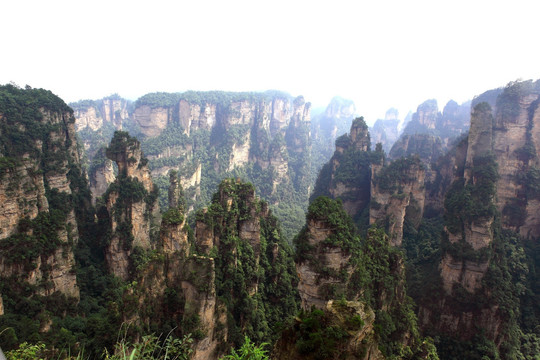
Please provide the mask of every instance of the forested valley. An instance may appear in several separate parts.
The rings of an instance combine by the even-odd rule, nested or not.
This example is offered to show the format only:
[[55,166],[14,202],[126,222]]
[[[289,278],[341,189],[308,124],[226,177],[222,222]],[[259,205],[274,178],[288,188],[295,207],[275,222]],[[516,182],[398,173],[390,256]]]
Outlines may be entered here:
[[394,108],[370,128],[352,101],[335,97],[323,112],[314,113],[307,99],[278,91],[149,93],[132,102],[117,95],[67,104],[49,90],[9,85],[0,86],[0,347],[9,359],[540,359],[540,291],[538,278],[540,226],[540,81],[518,81],[485,92],[462,104],[450,100],[440,112],[436,100],[427,100],[403,120]]

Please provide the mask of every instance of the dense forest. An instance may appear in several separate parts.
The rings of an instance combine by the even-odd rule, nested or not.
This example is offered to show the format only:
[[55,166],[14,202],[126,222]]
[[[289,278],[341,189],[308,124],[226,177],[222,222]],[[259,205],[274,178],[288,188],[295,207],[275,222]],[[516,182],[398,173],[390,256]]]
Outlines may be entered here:
[[[131,102],[114,95],[98,100],[86,100],[68,105],[48,90],[0,86],[0,346],[10,359],[539,359],[540,350],[540,303],[537,272],[540,229],[537,213],[540,205],[540,81],[522,81],[487,92],[462,105],[450,101],[440,113],[434,99],[420,105],[394,144],[374,142],[369,128],[362,116],[353,119],[354,103],[336,97],[323,114],[311,119],[309,102],[282,92],[248,93],[207,92],[151,93]],[[392,113],[377,126],[377,139],[394,139],[397,114]]]

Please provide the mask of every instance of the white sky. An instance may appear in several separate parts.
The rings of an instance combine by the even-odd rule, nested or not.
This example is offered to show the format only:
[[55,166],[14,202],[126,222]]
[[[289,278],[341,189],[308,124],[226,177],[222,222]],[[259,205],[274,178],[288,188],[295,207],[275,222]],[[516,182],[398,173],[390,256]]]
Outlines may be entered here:
[[214,90],[243,91],[277,89],[303,96],[316,107],[325,106],[335,94],[354,100],[359,113],[371,124],[378,118],[382,118],[389,107],[399,108],[401,118],[426,99],[437,98],[441,109],[450,98],[462,102],[489,89],[502,86],[515,79],[540,79],[540,2],[536,0],[458,0],[448,1],[386,0],[268,1],[258,0],[126,1],[114,0],[100,1],[6,0],[1,2],[0,83],[11,82],[49,89],[68,102],[84,99],[97,99],[113,93],[134,100],[145,93],[157,91]]

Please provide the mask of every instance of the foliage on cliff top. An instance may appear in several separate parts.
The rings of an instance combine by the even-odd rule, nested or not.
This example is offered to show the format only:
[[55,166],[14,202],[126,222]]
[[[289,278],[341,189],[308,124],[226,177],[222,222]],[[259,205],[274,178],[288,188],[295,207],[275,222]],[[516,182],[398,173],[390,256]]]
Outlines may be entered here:
[[74,121],[71,108],[66,105],[64,101],[59,98],[50,91],[42,89],[34,89],[28,86],[24,89],[11,85],[0,86],[0,155],[11,157],[18,158],[27,153],[39,156],[42,150],[35,147],[36,141],[41,141],[46,143],[51,132],[59,130],[60,126],[66,126],[61,122],[57,125],[44,122],[43,110],[63,115],[67,115],[66,121],[70,122]]
[[444,206],[446,211],[444,216],[448,230],[455,235],[462,230],[464,225],[480,219],[487,219],[495,215],[496,209],[493,200],[496,190],[495,186],[498,176],[497,164],[492,153],[482,156],[477,156],[473,159],[471,171],[472,177],[470,181],[466,184],[464,179],[456,179],[445,195]]
[[351,129],[356,128],[360,128],[364,130],[368,130],[369,128],[363,117],[362,116],[354,119],[351,126]]
[[416,171],[421,170],[425,168],[418,156],[412,156],[407,158],[402,158],[395,160],[388,165],[382,168],[375,176],[374,181],[381,191],[388,192],[393,192],[399,189],[400,185],[416,180]]
[[[258,344],[275,338],[282,323],[298,310],[298,296],[296,288],[297,279],[293,259],[293,251],[281,235],[278,221],[267,208],[267,204],[255,197],[255,190],[252,184],[232,179],[225,179],[221,183],[208,209],[197,213],[197,219],[213,229],[213,235],[219,237],[215,258],[216,284],[216,294],[226,305],[227,313],[228,343],[240,347],[246,335]],[[243,225],[248,225],[250,229],[260,227],[260,231],[249,238],[242,238]],[[256,286],[257,291],[252,293]]]
[[106,154],[108,158],[112,160],[116,160],[116,155],[120,154],[124,154],[129,151],[133,151],[140,147],[140,144],[136,137],[131,137],[128,132],[124,131],[115,131],[110,143],[106,150]]
[[190,91],[173,93],[161,92],[150,93],[142,96],[135,102],[135,107],[147,105],[153,108],[163,107],[168,108],[177,106],[180,100],[185,100],[190,103],[202,106],[206,104],[215,104],[227,107],[233,102],[248,100],[249,101],[256,101],[264,99],[270,100],[276,98],[287,100],[292,99],[291,95],[279,91],[271,90],[264,92],[238,92],[216,91]]
[[516,81],[508,83],[501,93],[497,98],[496,103],[497,111],[504,119],[508,118],[510,119],[518,116],[521,108],[520,99],[524,96],[531,93],[540,93],[540,81],[533,82],[531,79],[527,81]]
[[[415,359],[429,347],[433,357],[437,358],[433,345],[428,344],[420,338],[412,301],[405,293],[405,283],[402,251],[391,246],[384,230],[379,228],[369,228],[365,240],[356,235],[356,230],[351,218],[344,210],[341,201],[320,197],[313,201],[306,216],[306,222],[315,221],[322,221],[331,233],[328,237],[317,245],[310,245],[308,224],[295,239],[296,249],[296,262],[301,263],[307,261],[313,271],[323,278],[331,277],[340,282],[332,284],[331,289],[321,288],[321,294],[326,300],[343,298],[349,300],[360,300],[375,310],[376,318],[374,327],[379,339],[379,347],[387,358]],[[326,246],[339,247],[350,255],[348,262],[339,273],[323,267],[318,259],[319,254],[324,252]],[[403,344],[402,338],[403,334],[409,334],[413,340],[407,345]]]

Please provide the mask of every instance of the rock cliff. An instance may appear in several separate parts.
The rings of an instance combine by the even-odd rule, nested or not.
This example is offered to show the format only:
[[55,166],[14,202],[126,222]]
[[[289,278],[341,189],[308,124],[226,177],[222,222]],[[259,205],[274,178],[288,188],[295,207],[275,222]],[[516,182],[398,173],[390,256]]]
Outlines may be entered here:
[[427,100],[418,107],[411,120],[405,127],[402,134],[392,147],[389,153],[390,159],[396,159],[403,156],[418,155],[429,169],[430,165],[434,161],[446,151],[447,151],[453,140],[466,133],[469,126],[470,101],[459,105],[451,99],[445,106],[442,113],[438,110],[437,100]]
[[[76,208],[82,205],[79,184],[84,181],[79,156],[76,145],[75,122],[72,111],[64,102],[49,91],[29,88],[21,89],[11,85],[0,87],[0,228],[0,277],[3,284],[3,295],[11,300],[3,311],[13,315],[13,304],[26,297],[58,296],[78,301],[79,293],[75,272],[74,248],[79,238]],[[56,312],[48,306],[46,310]]]
[[370,129],[371,141],[371,146],[374,148],[377,143],[381,143],[384,151],[387,153],[389,153],[393,145],[399,137],[399,131],[400,119],[398,118],[399,114],[396,108],[390,108],[386,113],[384,119],[378,119]]
[[[311,161],[310,104],[301,97],[294,98],[287,94],[275,91],[261,93],[203,92],[188,91],[184,93],[151,93],[143,96],[134,103],[126,105],[127,117],[123,111],[114,113],[121,117],[124,128],[141,140],[141,147],[149,161],[148,165],[162,193],[166,193],[166,176],[170,170],[179,171],[188,202],[188,211],[198,209],[211,200],[211,192],[224,177],[241,177],[253,182],[280,217],[293,206],[295,214],[306,210],[312,179],[310,173]],[[100,107],[103,100],[93,102],[87,100],[72,104],[80,118],[79,134],[92,161],[100,146],[108,142],[115,127],[105,120],[90,120],[91,115],[98,119],[102,111]],[[288,216],[286,220],[286,236],[291,238],[301,226],[301,219]],[[101,179],[90,178],[96,185],[91,188],[99,193],[101,188],[97,183],[103,181],[102,170],[96,173]],[[283,200],[293,197],[297,199],[294,204],[284,204]],[[163,195],[160,200],[162,207],[167,202]]]
[[350,130],[350,134],[343,135],[337,139],[335,144],[336,150],[328,163],[324,165],[320,172],[311,197],[312,200],[318,196],[323,195],[342,199],[344,208],[356,220],[360,217],[369,204],[370,198],[370,184],[371,172],[370,168],[372,160],[382,154],[381,152],[375,154],[370,152],[370,139],[368,127],[362,117],[354,120]]
[[330,159],[335,149],[334,144],[337,138],[344,134],[349,130],[356,113],[356,108],[353,101],[338,97],[334,97],[330,102],[323,113],[313,116],[311,123],[312,150],[313,154],[312,173],[312,177],[316,178],[318,173],[323,165]]
[[129,279],[132,263],[129,259],[136,247],[146,251],[154,246],[151,241],[153,225],[159,215],[159,208],[157,202],[157,189],[153,183],[147,165],[147,161],[142,154],[138,140],[129,136],[127,132],[117,131],[106,151],[106,155],[110,160],[115,161],[118,167],[118,176],[103,196],[103,201],[110,216],[110,220],[112,236],[105,254],[108,265],[112,273],[124,280]]
[[170,177],[169,200],[171,207],[162,216],[161,230],[158,244],[152,249],[134,249],[127,257],[137,271],[129,273],[132,285],[124,293],[126,310],[123,314],[123,321],[141,326],[163,327],[172,321],[178,327],[174,331],[179,337],[190,333],[194,339],[192,359],[217,359],[232,345],[237,346],[243,342],[243,333],[258,341],[268,341],[273,335],[270,329],[297,310],[297,294],[292,251],[287,243],[280,238],[277,221],[271,214],[267,204],[257,198],[252,185],[231,179],[223,180],[209,208],[198,211],[195,235],[187,225],[178,174],[173,172]]
[[131,105],[130,101],[122,98],[116,94],[97,100],[83,100],[68,104],[74,111],[76,130],[83,145],[89,159],[92,160],[96,152],[102,147],[107,146],[115,130],[122,130],[124,121],[130,118]]
[[369,223],[378,225],[386,229],[392,246],[401,246],[404,223],[407,218],[414,227],[418,228],[422,219],[424,207],[425,195],[424,181],[425,175],[425,168],[419,158],[402,158],[394,161],[385,167],[376,163],[372,165],[371,188],[371,199],[369,213]]
[[[500,253],[502,248],[508,249],[509,231],[520,233],[524,237],[538,236],[536,215],[528,211],[536,207],[536,197],[526,190],[535,186],[534,177],[526,178],[538,166],[534,129],[539,119],[536,115],[540,90],[538,82],[513,82],[501,91],[491,91],[478,97],[489,101],[480,102],[475,99],[469,134],[446,156],[440,159],[437,177],[429,197],[444,192],[445,232],[442,241],[442,258],[439,265],[443,295],[437,305],[424,303],[420,308],[419,318],[424,327],[434,328],[441,333],[455,337],[463,341],[475,338],[480,327],[488,340],[503,353],[509,351],[504,342],[513,341],[511,334],[516,325],[514,314],[506,311],[507,301],[492,295],[502,291],[504,280],[496,271],[503,270],[507,260]],[[483,302],[479,304],[477,298],[482,298]],[[427,200],[433,204],[437,200]],[[492,280],[498,276],[498,281]]]
[[[361,239],[355,234],[356,230],[351,218],[345,211],[340,202],[322,196],[311,202],[306,219],[306,226],[295,239],[296,249],[296,264],[299,280],[298,288],[304,310],[289,329],[285,330],[275,349],[277,358],[282,358],[288,351],[295,358],[301,358],[313,352],[325,352],[327,358],[379,359],[407,349],[418,358],[423,358],[415,323],[410,321],[414,316],[410,308],[411,301],[405,294],[405,271],[403,259],[382,230],[373,228],[368,231],[366,239]],[[344,321],[339,328],[348,330],[335,340],[328,332],[324,341],[334,341],[340,345],[335,347],[330,345],[328,349],[312,343],[316,333],[334,327],[336,317]],[[347,324],[351,317],[362,320],[355,329],[351,329]],[[374,324],[388,330],[385,336],[381,334]],[[391,323],[401,323],[399,329],[392,327]],[[410,315],[409,321],[403,318],[406,312]],[[314,322],[318,324],[314,329],[309,326]],[[392,346],[387,342],[391,338]],[[373,312],[375,317],[368,315]]]

